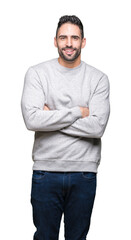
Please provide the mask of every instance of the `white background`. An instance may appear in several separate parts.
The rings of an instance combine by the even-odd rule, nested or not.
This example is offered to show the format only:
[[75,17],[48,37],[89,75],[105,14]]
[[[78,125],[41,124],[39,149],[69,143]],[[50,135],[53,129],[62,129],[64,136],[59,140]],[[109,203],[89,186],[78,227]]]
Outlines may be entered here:
[[[21,1],[15,0],[10,1],[5,0],[0,5],[0,42],[0,74],[1,78],[0,85],[0,110],[1,114],[0,153],[0,230],[1,239],[6,240],[32,240],[35,229],[32,219],[32,210],[30,202],[30,195],[32,168],[33,163],[31,155],[34,137],[34,132],[28,131],[24,124],[21,112],[20,103],[24,80],[25,73],[29,66],[51,59],[58,56],[57,50],[54,46],[53,42],[58,21],[61,16],[66,14],[71,15],[75,14],[80,18],[83,23],[87,42],[86,48],[82,50],[82,60],[106,73],[109,76],[111,92],[110,96],[111,108],[111,113],[107,128],[102,139],[102,157],[101,164],[98,171],[98,180],[97,191],[90,229],[87,240],[116,240],[131,239],[130,224],[131,226],[131,153],[131,142],[130,138],[131,132],[131,89],[130,85],[131,79],[131,13],[130,1],[126,0],[93,0],[79,1],[73,0],[59,1],[26,0]],[[62,219],[60,230],[60,240],[64,240],[64,228]]]

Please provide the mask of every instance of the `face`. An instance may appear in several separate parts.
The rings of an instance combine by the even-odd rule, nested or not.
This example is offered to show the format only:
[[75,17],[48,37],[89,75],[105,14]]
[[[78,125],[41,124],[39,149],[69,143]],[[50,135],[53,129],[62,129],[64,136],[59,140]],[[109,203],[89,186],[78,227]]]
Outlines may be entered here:
[[54,43],[57,48],[58,48],[58,52],[61,59],[67,62],[73,62],[79,58],[80,58],[81,52],[81,48],[83,48],[85,46],[86,40],[84,37],[82,40],[81,33],[81,32],[78,26],[70,23],[65,23],[60,27],[58,31],[57,38],[53,39],[55,40]]

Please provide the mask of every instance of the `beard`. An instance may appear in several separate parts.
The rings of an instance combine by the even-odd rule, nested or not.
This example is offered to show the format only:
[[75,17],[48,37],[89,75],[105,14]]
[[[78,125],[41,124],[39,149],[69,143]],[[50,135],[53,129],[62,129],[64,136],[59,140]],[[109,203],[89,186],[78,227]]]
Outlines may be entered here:
[[[73,62],[78,58],[81,53],[81,48],[82,47],[78,48],[67,47],[60,49],[58,45],[58,52],[61,58],[66,61],[69,62]],[[75,54],[70,54],[66,55],[66,52],[64,55],[64,51],[67,49],[71,49],[74,53]]]

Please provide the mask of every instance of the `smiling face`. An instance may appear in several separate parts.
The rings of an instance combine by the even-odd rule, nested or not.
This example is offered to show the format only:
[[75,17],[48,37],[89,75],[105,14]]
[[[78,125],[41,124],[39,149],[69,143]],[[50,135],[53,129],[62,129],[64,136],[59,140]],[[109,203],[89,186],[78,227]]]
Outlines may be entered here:
[[64,23],[59,29],[57,35],[57,39],[55,36],[54,41],[54,43],[57,48],[58,48],[59,58],[59,63],[60,63],[65,66],[69,65],[74,67],[80,64],[81,54],[81,48],[83,48],[84,47],[86,43],[86,39],[84,37],[82,40],[80,28],[78,26],[71,23]]

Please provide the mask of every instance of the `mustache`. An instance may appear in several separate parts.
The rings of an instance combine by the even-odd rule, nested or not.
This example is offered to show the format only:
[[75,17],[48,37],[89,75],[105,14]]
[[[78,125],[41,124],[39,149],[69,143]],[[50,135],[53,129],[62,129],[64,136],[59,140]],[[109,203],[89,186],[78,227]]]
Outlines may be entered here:
[[69,49],[73,50],[77,50],[77,48],[68,47],[68,46],[64,48],[61,49],[64,50]]

